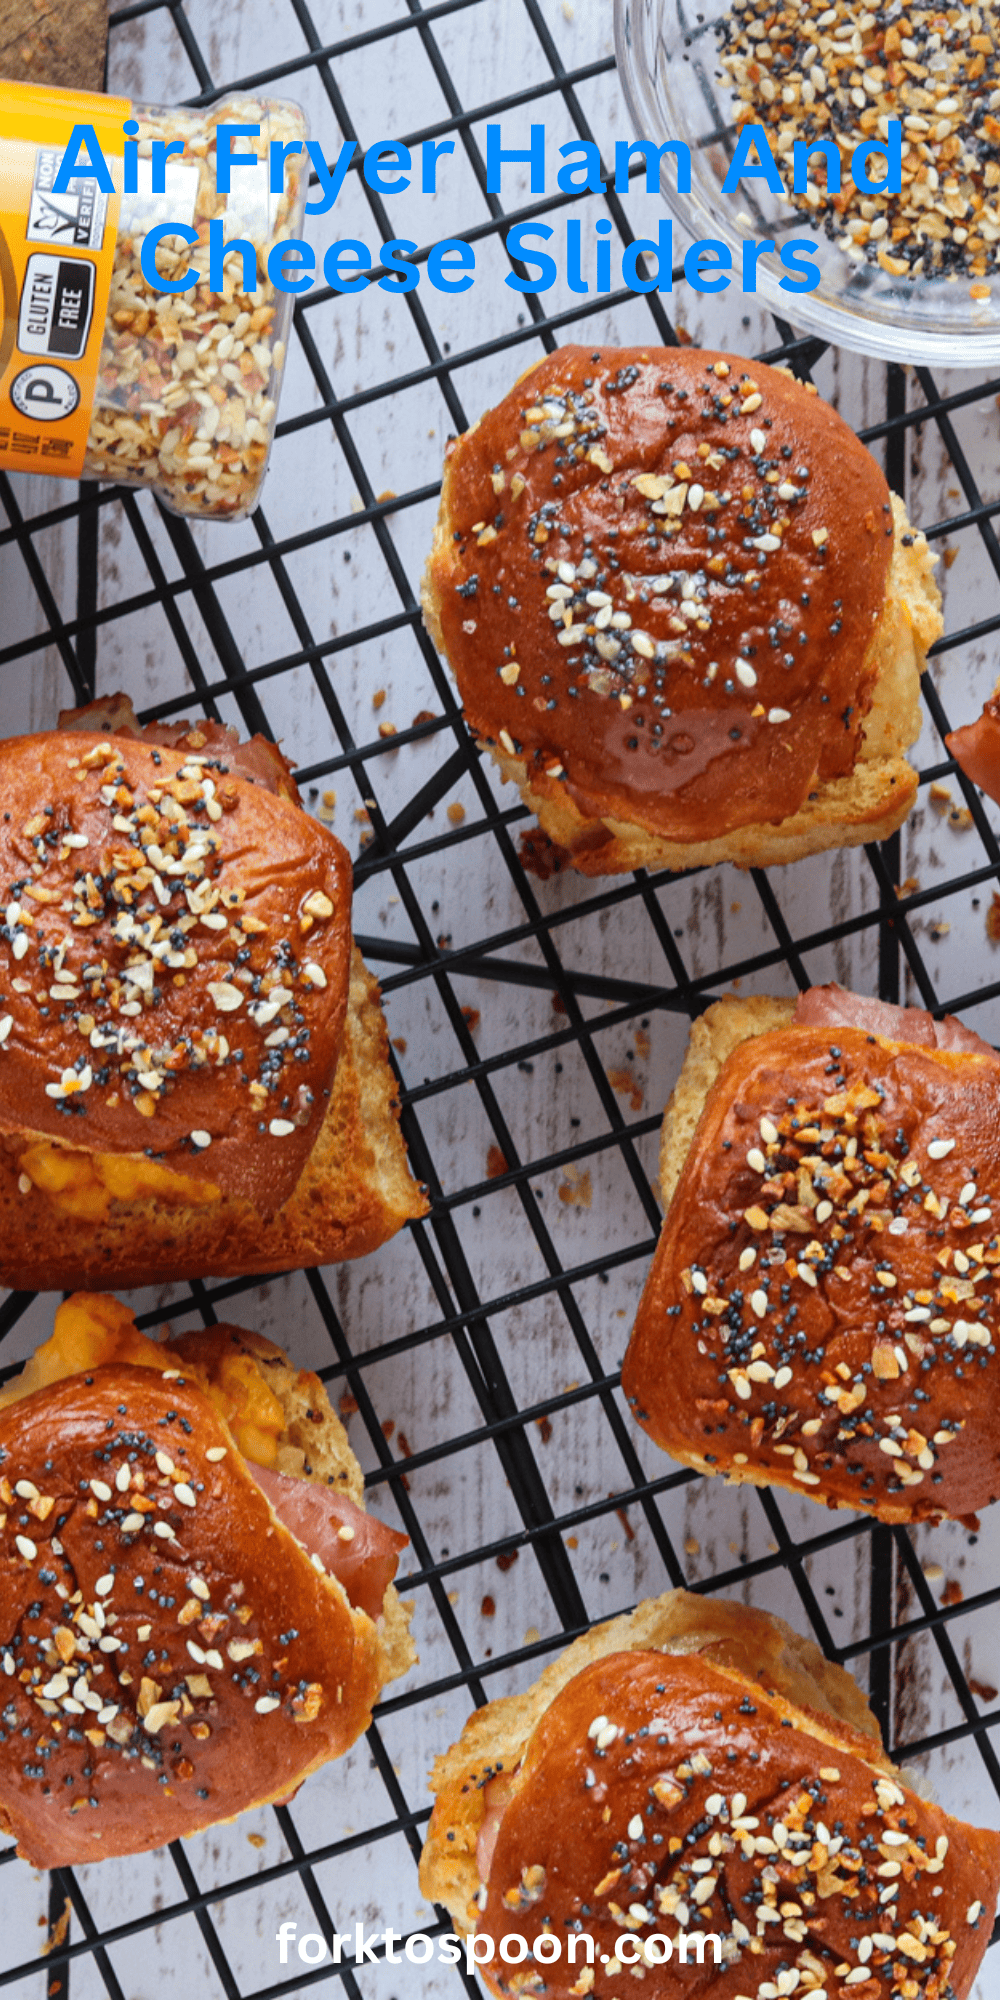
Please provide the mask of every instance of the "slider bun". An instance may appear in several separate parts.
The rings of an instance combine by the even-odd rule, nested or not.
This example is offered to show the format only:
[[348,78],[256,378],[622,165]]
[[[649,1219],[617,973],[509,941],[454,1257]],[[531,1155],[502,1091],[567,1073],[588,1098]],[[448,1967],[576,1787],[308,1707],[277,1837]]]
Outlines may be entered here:
[[[446,1905],[458,1933],[519,1934],[531,1944],[547,1928],[564,1940],[577,1928],[594,1938],[600,1956],[588,1983],[578,1984],[584,1960],[543,1965],[548,2000],[590,1993],[603,2000],[622,1984],[602,1969],[621,1931],[708,1932],[722,1937],[723,1965],[706,1978],[654,1963],[642,1973],[648,2000],[666,2000],[703,1985],[727,1997],[757,1994],[784,1971],[798,1971],[797,1990],[840,1990],[841,1965],[871,1964],[864,2000],[881,2000],[912,1972],[922,1972],[918,1992],[949,1991],[964,2000],[988,1943],[1000,1874],[1000,1836],[961,1825],[905,1788],[882,1751],[875,1722],[848,1676],[776,1618],[742,1607],[671,1591],[575,1641],[526,1694],[491,1703],[471,1718],[458,1744],[437,1760],[431,1786],[437,1795],[420,1872],[425,1896]],[[500,1772],[508,1781],[484,1896],[480,1896],[477,1845],[487,1815],[485,1785]],[[497,1961],[479,1969],[491,1993],[516,1995],[518,1973]],[[890,1952],[873,1941],[888,1934],[904,1943]],[[594,1723],[614,1724],[613,1740],[600,1739]],[[776,1910],[773,1922],[757,1915],[767,1902]]]
[[[350,968],[351,867],[344,847],[294,803],[231,769],[225,756],[157,746],[146,739],[86,731],[56,731],[0,742],[0,895],[6,919],[0,931],[3,1038],[0,1053],[0,1131],[39,1135],[99,1153],[146,1157],[272,1216],[291,1195],[320,1133],[343,1035]],[[291,1031],[296,1060],[271,1040],[281,1027]]]
[[[80,1156],[41,1154],[21,1137],[0,1137],[0,1283],[39,1289],[136,1287],[164,1280],[306,1268],[367,1255],[427,1209],[425,1194],[410,1172],[399,1126],[396,1088],[378,987],[355,946],[352,951],[348,1005],[340,1055],[323,1122],[296,1188],[275,1215],[263,1220],[249,1200],[188,1183],[113,1193],[88,1176]],[[73,1178],[82,1169],[83,1185]]]
[[523,1694],[493,1700],[470,1717],[457,1744],[436,1759],[430,1783],[436,1801],[421,1862],[421,1886],[427,1898],[444,1904],[463,1935],[475,1927],[475,1896],[479,1886],[476,1845],[484,1817],[482,1784],[489,1774],[514,1771],[533,1732],[555,1699],[586,1667],[614,1655],[654,1651],[684,1656],[710,1646],[712,1659],[780,1693],[796,1706],[829,1714],[868,1742],[864,1753],[888,1769],[877,1724],[855,1680],[783,1620],[742,1604],[674,1589],[640,1604],[632,1613],[600,1623],[576,1640],[546,1667],[536,1683]]
[[[413,1664],[406,1613],[390,1585],[378,1622],[352,1607],[336,1578],[321,1573],[275,1514],[211,1400],[189,1380],[165,1378],[153,1367],[114,1363],[61,1379],[0,1409],[0,1455],[6,1511],[0,1579],[0,1660],[13,1662],[0,1679],[0,1825],[36,1867],[71,1865],[152,1848],[285,1795],[364,1732],[383,1684]],[[173,1345],[192,1365],[233,1344],[256,1360],[287,1416],[278,1464],[361,1499],[361,1473],[317,1377],[296,1371],[263,1337],[221,1326]],[[170,1537],[155,1535],[150,1521],[169,1525]],[[99,1640],[114,1637],[123,1644],[103,1651]],[[104,1704],[79,1702],[93,1688]]]
[[[901,823],[916,797],[916,776],[902,754],[919,732],[919,677],[927,647],[942,630],[932,556],[869,454],[835,411],[785,371],[692,348],[602,351],[569,345],[544,358],[466,434],[449,444],[437,529],[422,588],[427,628],[453,668],[470,728],[517,785],[557,851],[539,869],[565,862],[590,875],[731,860],[742,866],[787,861],[820,849],[884,837]],[[571,611],[569,626],[550,617],[560,588]]]
[[[662,1125],[660,1183],[666,1214],[626,1357],[622,1385],[641,1426],[679,1462],[737,1483],[784,1486],[833,1507],[849,1507],[900,1523],[968,1516],[1000,1496],[1000,1428],[994,1415],[1000,1371],[995,1339],[994,1272],[1000,1268],[1000,1143],[997,1056],[956,1024],[938,1024],[949,1046],[923,1046],[919,1011],[878,1008],[831,988],[826,1025],[793,1024],[794,1003],[765,997],[718,1002],[693,1025],[687,1056]],[[860,1025],[836,1019],[838,1008],[853,1011]],[[852,1138],[858,1158],[843,1165]]]

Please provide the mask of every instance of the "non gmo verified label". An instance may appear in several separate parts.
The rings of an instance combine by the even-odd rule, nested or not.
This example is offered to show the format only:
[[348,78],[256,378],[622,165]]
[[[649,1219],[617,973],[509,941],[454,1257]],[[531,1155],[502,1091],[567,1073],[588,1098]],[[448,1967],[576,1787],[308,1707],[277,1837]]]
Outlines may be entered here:
[[100,249],[103,240],[109,197],[99,188],[95,178],[84,173],[72,176],[72,185],[65,193],[55,194],[52,190],[63,156],[58,148],[38,147],[26,234],[26,241],[46,243],[56,248],[64,247]]
[[20,301],[17,342],[19,349],[26,354],[78,360],[85,351],[93,311],[95,271],[89,260],[33,253],[28,260]]

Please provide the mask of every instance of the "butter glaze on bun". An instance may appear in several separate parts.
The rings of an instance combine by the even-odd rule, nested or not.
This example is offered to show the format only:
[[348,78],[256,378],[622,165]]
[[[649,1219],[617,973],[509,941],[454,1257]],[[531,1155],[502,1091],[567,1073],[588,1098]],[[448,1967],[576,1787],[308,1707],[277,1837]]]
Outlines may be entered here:
[[919,671],[941,624],[930,551],[892,498],[880,469],[839,415],[787,372],[694,348],[596,351],[570,345],[546,357],[464,436],[449,443],[438,524],[422,593],[428,629],[452,665],[470,727],[520,789],[563,858],[588,875],[723,860],[751,865],[884,836],[901,823],[914,800],[917,778],[901,753],[919,734]]
[[[520,1934],[530,1946],[548,1930],[564,1944],[560,1963],[478,1966],[489,1992],[507,1997],[526,1992],[550,2000],[608,2000],[632,1985],[615,1952],[617,1938],[713,1934],[721,1940],[722,1962],[640,1962],[641,1991],[651,2000],[675,2000],[709,1991],[721,2000],[786,1992],[780,1977],[796,1971],[796,1993],[861,1993],[864,1999],[965,2000],[989,1940],[1000,1875],[1000,1835],[961,1824],[910,1791],[883,1753],[876,1724],[851,1678],[781,1621],[757,1610],[675,1591],[591,1631],[572,1645],[526,1694],[491,1703],[471,1718],[459,1742],[437,1762],[431,1784],[437,1796],[420,1873],[425,1895],[445,1903],[459,1933]],[[568,1963],[567,1942],[575,1930],[596,1941],[597,1963]]]
[[64,718],[59,730],[0,743],[0,1231],[0,1279],[46,1289],[83,1280],[93,1286],[325,1262],[371,1249],[424,1206],[406,1167],[377,989],[351,945],[351,863],[342,845],[302,809],[286,759],[261,737],[244,746],[219,723],[138,726],[127,701],[116,698]]
[[782,1485],[833,1507],[855,1507],[892,1523],[966,1517],[1000,1497],[1000,1431],[997,1424],[1000,1239],[1000,1062],[992,1048],[960,1023],[862,998],[830,985],[791,1001],[726,999],[709,1008],[692,1029],[688,1054],[664,1120],[660,1166],[661,1193],[667,1210],[623,1370],[623,1386],[637,1420],[673,1458],[731,1481]]
[[[138,1335],[128,1311],[114,1300],[77,1296],[59,1311],[55,1332],[0,1406],[0,1826],[38,1868],[68,1865],[146,1850],[292,1792],[314,1769],[343,1753],[367,1726],[381,1687],[413,1663],[406,1616],[390,1583],[404,1539],[363,1513],[361,1472],[317,1377],[297,1370],[262,1336],[223,1326],[161,1346]],[[361,1573],[374,1562],[377,1581],[373,1598]],[[91,1355],[95,1364],[73,1373],[73,1361]],[[366,1564],[351,1558],[364,1544]]]

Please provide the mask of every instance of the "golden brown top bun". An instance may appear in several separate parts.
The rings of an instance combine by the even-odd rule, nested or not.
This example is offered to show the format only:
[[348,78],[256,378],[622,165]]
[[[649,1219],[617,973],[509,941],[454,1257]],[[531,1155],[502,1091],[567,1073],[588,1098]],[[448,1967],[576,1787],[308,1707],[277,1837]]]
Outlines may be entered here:
[[545,792],[545,773],[561,778],[585,818],[609,814],[685,843],[796,812],[812,788],[854,770],[876,677],[873,643],[884,602],[894,533],[889,491],[877,464],[836,412],[787,372],[694,348],[602,350],[569,345],[546,357],[465,435],[449,444],[437,537],[424,582],[427,623],[452,664],[470,726],[477,736],[526,761],[533,792]]
[[[892,1522],[967,1516],[1000,1496],[995,1283],[1000,1264],[1000,1070],[994,1051],[961,1026],[824,988],[804,996],[801,1021],[754,1033],[755,1013],[771,1023],[783,1003],[722,1001],[692,1031],[691,1075],[712,1076],[678,1174],[626,1358],[622,1384],[638,1421],[663,1448],[701,1470],[790,1487],[828,1504],[866,1510]],[[687,1122],[687,1105],[674,1103],[674,1124]]]
[[73,729],[8,740],[0,744],[0,1129],[46,1135],[95,1152],[145,1155],[248,1201],[263,1215],[274,1213],[293,1191],[321,1127],[341,1043],[349,978],[351,869],[344,847],[284,794],[244,774],[224,747],[174,748],[130,735]]
[[[380,1628],[311,1557],[280,1519],[234,1443],[233,1433],[208,1396],[181,1375],[124,1362],[68,1376],[0,1410],[0,1824],[36,1866],[69,1865],[151,1848],[289,1792],[315,1768],[346,1750],[365,1728],[388,1667]],[[222,1327],[211,1338],[280,1361],[271,1345]]]
[[[547,2000],[603,1999],[630,1985],[636,1963],[647,2000],[678,2000],[710,1990],[714,2000],[818,1992],[881,2000],[967,1994],[988,1943],[1000,1876],[1000,1835],[961,1824],[910,1791],[870,1737],[837,1712],[837,1681],[849,1678],[783,1625],[761,1613],[676,1592],[578,1640],[532,1692],[480,1710],[434,1774],[438,1794],[423,1864],[424,1893],[446,1894],[456,1924],[496,1939],[518,1933],[530,1948],[547,1932],[563,1943],[559,1962],[538,1954]],[[481,1973],[493,1994],[517,1996],[526,1967],[494,1955]],[[582,1952],[571,1963],[566,1945],[576,1931],[595,1941],[598,1958],[588,1981]],[[454,1892],[477,1873],[485,1877],[469,1919]],[[681,1932],[690,1939],[687,1969],[661,1942]],[[656,1934],[660,1940],[645,1961],[636,1954]],[[705,1945],[712,1934],[719,1942],[720,1964]],[[527,1732],[513,1719],[532,1705]]]

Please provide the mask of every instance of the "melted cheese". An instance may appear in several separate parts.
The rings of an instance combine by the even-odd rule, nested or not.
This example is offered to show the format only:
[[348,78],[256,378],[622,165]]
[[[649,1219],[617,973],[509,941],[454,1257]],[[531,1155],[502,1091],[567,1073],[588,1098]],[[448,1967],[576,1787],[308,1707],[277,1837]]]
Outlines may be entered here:
[[175,1346],[150,1338],[136,1327],[133,1312],[114,1298],[78,1292],[58,1308],[52,1336],[33,1355],[19,1376],[0,1392],[0,1406],[11,1404],[50,1384],[113,1363],[147,1367],[163,1372],[176,1369],[197,1384],[230,1426],[241,1455],[266,1468],[276,1467],[279,1441],[285,1431],[285,1414],[253,1356],[227,1345],[210,1332],[186,1336]]
[[29,1146],[19,1159],[18,1168],[59,1212],[95,1223],[107,1219],[113,1202],[131,1203],[146,1199],[202,1207],[220,1200],[220,1189],[211,1183],[182,1174],[137,1156],[80,1152],[40,1139]]

